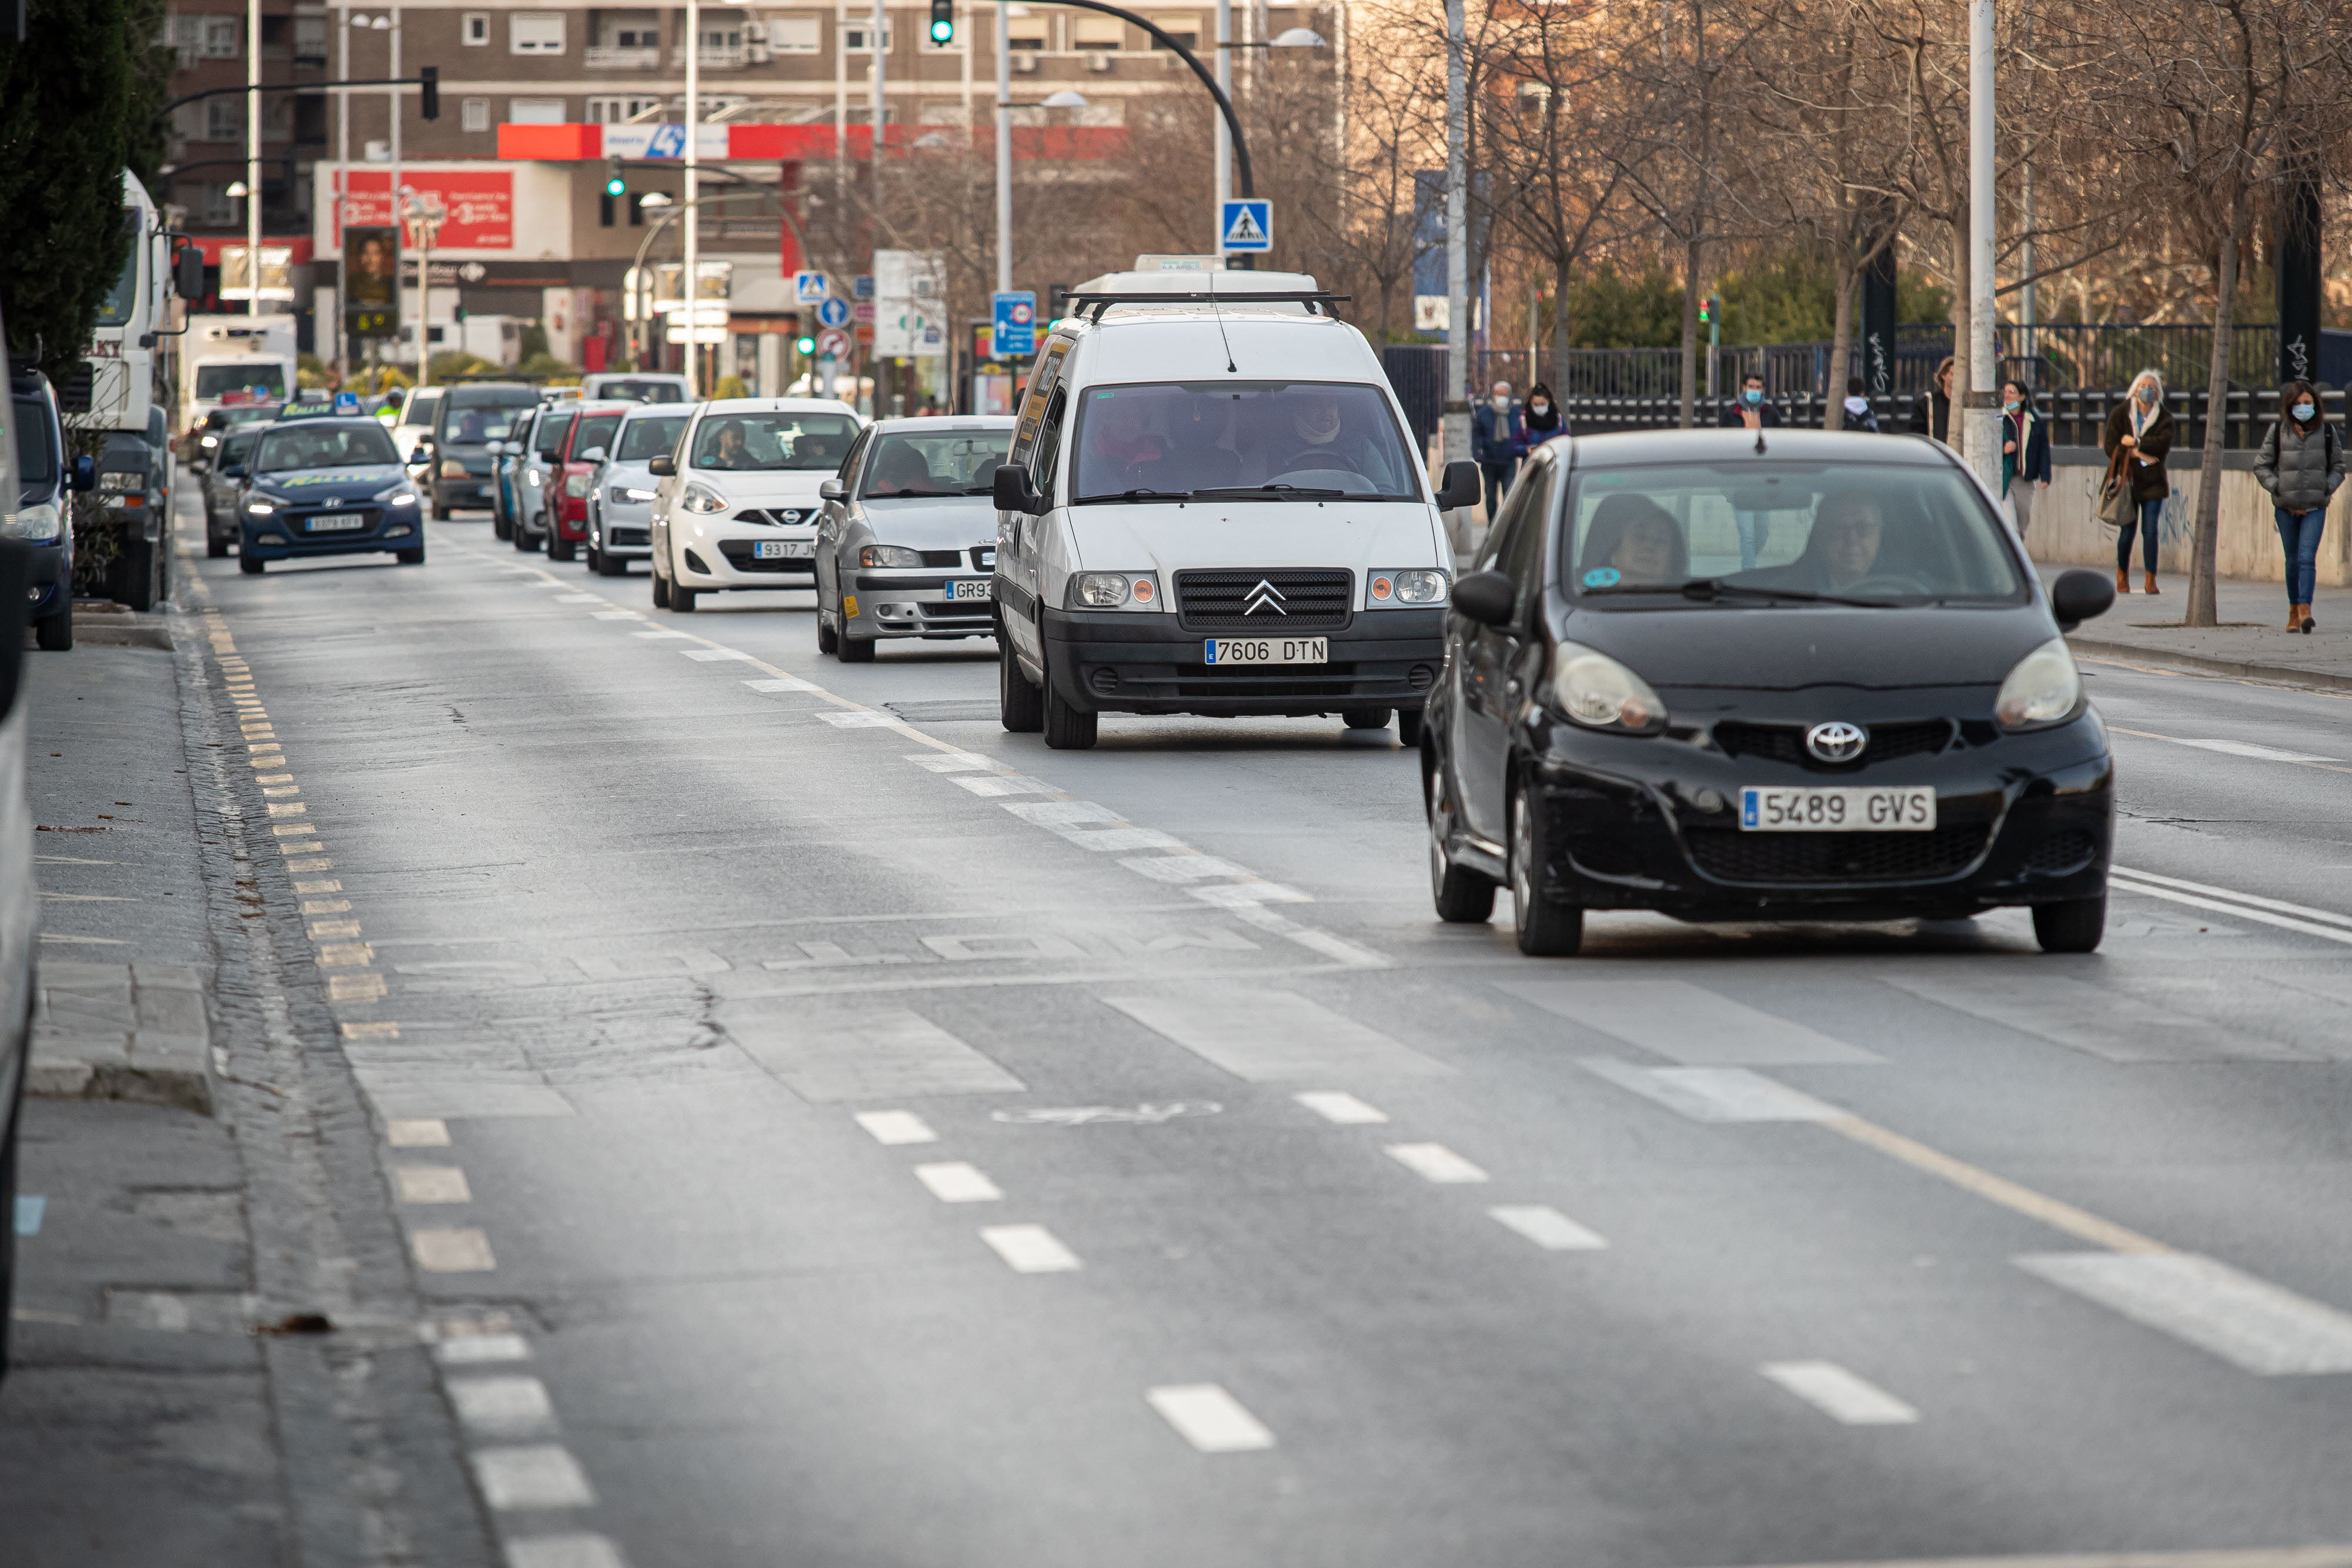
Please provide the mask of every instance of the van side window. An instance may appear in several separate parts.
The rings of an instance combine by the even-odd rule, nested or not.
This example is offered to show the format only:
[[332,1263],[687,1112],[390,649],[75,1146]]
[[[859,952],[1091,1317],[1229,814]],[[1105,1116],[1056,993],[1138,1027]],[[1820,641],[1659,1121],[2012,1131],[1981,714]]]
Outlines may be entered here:
[[543,460],[553,461],[560,455],[566,436],[573,421],[572,414],[554,416],[541,414],[538,433],[538,456]]
[[1037,436],[1034,486],[1039,495],[1051,498],[1054,494],[1060,461],[1066,398],[1065,390],[1056,389],[1047,408]]
[[1059,371],[1070,347],[1069,340],[1050,340],[1032,377],[1018,416],[1014,439],[1008,460],[1012,465],[1031,467],[1041,427],[1053,395],[1056,392]]

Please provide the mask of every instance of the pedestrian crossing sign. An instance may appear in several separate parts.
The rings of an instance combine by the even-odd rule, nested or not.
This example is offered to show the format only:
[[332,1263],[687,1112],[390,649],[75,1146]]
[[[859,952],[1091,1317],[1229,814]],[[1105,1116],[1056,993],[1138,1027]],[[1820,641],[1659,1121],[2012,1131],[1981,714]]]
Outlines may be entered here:
[[1227,201],[1222,204],[1220,228],[1220,249],[1229,253],[1262,253],[1271,250],[1272,222],[1270,200],[1251,198]]

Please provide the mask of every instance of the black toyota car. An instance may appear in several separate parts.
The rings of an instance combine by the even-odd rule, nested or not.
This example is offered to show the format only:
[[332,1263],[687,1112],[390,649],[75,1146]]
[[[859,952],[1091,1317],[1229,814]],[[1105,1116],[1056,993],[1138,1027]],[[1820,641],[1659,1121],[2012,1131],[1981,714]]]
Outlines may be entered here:
[[1498,884],[1511,885],[1519,947],[1532,956],[1573,955],[1589,909],[1651,909],[1692,921],[1954,918],[2000,905],[2027,905],[2046,951],[2091,951],[2104,929],[2114,761],[2061,633],[2109,607],[2114,591],[2098,572],[2068,571],[2046,595],[2017,540],[1949,450],[1923,439],[1778,430],[1616,434],[1553,441],[1534,454],[1451,600],[1445,668],[1429,704],[1422,757],[1434,902],[1444,920],[1486,921]]

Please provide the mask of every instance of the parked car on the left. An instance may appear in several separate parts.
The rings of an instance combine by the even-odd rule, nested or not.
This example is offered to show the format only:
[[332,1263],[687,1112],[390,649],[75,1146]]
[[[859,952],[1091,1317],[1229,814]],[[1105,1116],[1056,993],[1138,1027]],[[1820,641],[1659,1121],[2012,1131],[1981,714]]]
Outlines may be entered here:
[[27,505],[23,497],[44,485],[28,481],[19,440],[23,403],[15,394],[16,377],[11,376],[11,395],[0,398],[0,1378],[6,1373],[13,1279],[13,1251],[23,1095],[27,1071],[37,894],[32,853],[34,834],[26,792],[26,720],[18,702],[25,619],[35,586],[34,562],[46,548],[20,537]]
[[26,608],[42,650],[68,651],[73,644],[72,532],[70,518],[72,494],[96,488],[97,465],[92,456],[69,456],[58,399],[49,381],[37,370],[11,368],[9,382],[14,426],[14,496],[15,514],[1,531],[31,546]]

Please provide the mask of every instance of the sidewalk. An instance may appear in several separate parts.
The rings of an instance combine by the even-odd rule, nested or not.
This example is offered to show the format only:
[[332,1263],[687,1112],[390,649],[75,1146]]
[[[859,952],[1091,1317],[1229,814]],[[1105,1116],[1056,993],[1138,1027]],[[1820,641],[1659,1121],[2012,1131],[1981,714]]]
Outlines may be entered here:
[[[2312,610],[2315,631],[2308,635],[2284,631],[2287,603],[2281,585],[2225,580],[2218,583],[2219,627],[2191,630],[2180,625],[2189,587],[2186,576],[2159,573],[2160,595],[2147,598],[2137,591],[2143,576],[2133,571],[2134,593],[2119,596],[2107,614],[2084,623],[2067,642],[2082,655],[2157,662],[2186,668],[2352,691],[2352,589],[2320,587]],[[2072,567],[2044,563],[2037,567],[2046,582]]]

